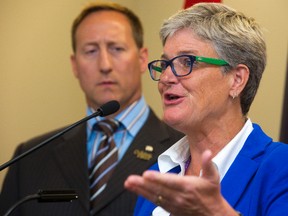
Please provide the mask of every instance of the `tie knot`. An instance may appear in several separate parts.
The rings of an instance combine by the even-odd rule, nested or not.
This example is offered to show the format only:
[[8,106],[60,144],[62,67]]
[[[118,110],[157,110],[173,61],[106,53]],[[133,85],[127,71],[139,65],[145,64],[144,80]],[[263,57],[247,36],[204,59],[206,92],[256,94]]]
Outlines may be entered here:
[[117,129],[119,126],[119,122],[117,120],[111,119],[105,119],[101,121],[99,121],[99,122],[95,124],[94,129],[97,130],[103,131],[105,134],[110,135],[114,133]]

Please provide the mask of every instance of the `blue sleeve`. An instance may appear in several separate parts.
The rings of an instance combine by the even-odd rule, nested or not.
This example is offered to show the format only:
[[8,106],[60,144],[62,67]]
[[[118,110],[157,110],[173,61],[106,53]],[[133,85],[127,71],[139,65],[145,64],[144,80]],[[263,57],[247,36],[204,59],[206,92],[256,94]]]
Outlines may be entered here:
[[[134,210],[134,216],[149,216],[151,215],[153,211],[157,206],[153,203],[141,196],[138,196],[138,197]],[[158,163],[156,163],[150,167],[149,170],[152,170],[159,171]]]
[[[136,203],[134,210],[134,216],[148,216],[152,215],[153,210],[157,207],[155,204],[145,198],[141,196],[139,196]],[[168,171],[170,173],[179,173],[181,169],[180,166],[177,166]],[[152,170],[159,171],[158,163],[155,163],[154,165],[149,168],[149,170]]]

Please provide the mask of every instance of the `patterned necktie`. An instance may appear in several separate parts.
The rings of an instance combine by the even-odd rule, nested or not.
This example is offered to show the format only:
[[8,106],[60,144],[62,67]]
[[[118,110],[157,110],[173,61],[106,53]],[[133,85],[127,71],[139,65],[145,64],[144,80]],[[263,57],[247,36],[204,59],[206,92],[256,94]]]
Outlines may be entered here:
[[99,194],[104,190],[109,179],[113,171],[117,164],[118,160],[118,152],[117,148],[113,139],[113,134],[119,126],[119,122],[113,119],[106,119],[95,124],[94,129],[103,132],[103,138],[101,139],[99,148],[96,155],[92,161],[92,165],[89,171],[90,189],[90,209],[92,210],[97,204],[99,198]]

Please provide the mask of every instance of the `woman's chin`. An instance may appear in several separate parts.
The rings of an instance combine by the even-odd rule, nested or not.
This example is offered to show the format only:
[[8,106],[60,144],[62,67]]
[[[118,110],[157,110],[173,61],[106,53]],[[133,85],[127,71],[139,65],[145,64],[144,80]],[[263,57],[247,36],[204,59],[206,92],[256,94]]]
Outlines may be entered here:
[[170,126],[174,128],[177,127],[178,124],[182,121],[183,121],[183,119],[181,120],[179,115],[177,113],[165,112],[164,111],[163,120],[164,122]]

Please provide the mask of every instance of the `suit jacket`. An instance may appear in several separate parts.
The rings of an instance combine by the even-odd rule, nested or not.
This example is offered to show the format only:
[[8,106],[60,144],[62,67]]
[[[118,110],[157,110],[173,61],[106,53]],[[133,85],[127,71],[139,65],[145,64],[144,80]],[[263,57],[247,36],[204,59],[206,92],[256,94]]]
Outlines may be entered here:
[[[14,164],[10,167],[6,176],[0,197],[0,216],[10,207],[22,198],[31,194],[37,193],[39,189],[75,189],[80,198],[71,202],[51,203],[38,203],[36,200],[25,203],[18,207],[15,215],[54,215],[52,216],[75,215],[80,216],[89,215],[89,187],[87,158],[86,141],[86,125],[83,124],[75,128],[33,153]],[[122,216],[132,215],[137,196],[134,194],[124,189],[124,180],[131,174],[140,174],[156,162],[157,156],[169,147],[184,135],[172,129],[159,120],[151,109],[147,120],[133,141],[126,153],[117,166],[103,193],[102,200],[93,215],[110,216],[117,215]],[[28,142],[19,146],[14,155],[18,155],[24,152],[55,134],[55,130],[54,132],[35,138]],[[152,158],[148,160],[142,159],[137,157],[136,152],[145,151],[145,145],[153,146]]]
[[[273,216],[279,216],[288,215],[288,145],[277,142],[273,142],[271,138],[266,135],[258,125],[253,124],[254,129],[246,141],[244,145],[221,182],[221,192],[224,197],[230,204],[233,208],[240,212],[245,216],[262,216],[266,215]],[[156,205],[142,197],[139,197],[135,209],[135,215],[140,216],[150,216]],[[154,164],[150,169],[159,171],[158,165]],[[178,173],[180,168],[175,167],[173,172]]]

